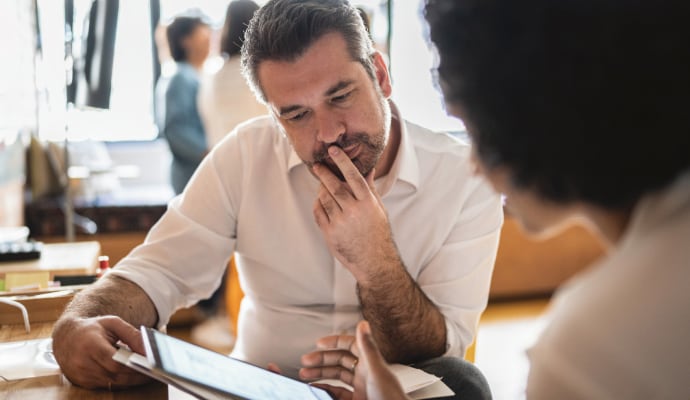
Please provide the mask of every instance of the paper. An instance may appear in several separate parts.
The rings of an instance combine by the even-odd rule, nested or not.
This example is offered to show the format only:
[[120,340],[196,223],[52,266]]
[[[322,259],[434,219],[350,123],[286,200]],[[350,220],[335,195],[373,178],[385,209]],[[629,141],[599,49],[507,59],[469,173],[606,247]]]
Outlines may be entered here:
[[172,385],[168,385],[168,400],[197,400],[197,397],[196,397],[181,390]]
[[[406,394],[411,398],[415,400],[428,399],[455,395],[454,392],[443,383],[440,378],[419,369],[400,364],[390,364],[391,370],[401,384]],[[323,383],[346,388],[352,392],[353,388],[341,381],[332,379],[323,379],[316,382]]]
[[34,272],[22,272],[14,273],[8,272],[5,276],[5,286],[8,291],[30,288],[44,289],[48,287],[48,282],[50,278],[50,273],[47,271],[38,271]]
[[0,343],[0,376],[7,380],[15,380],[36,377],[60,374],[60,369],[52,353],[52,338],[39,339],[13,342]]

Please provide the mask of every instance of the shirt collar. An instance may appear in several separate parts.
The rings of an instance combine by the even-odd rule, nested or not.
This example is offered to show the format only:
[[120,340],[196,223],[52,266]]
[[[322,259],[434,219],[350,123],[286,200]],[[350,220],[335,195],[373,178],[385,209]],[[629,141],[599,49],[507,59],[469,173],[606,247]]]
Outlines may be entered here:
[[[417,189],[419,184],[419,166],[415,150],[408,132],[408,127],[398,108],[392,100],[388,100],[391,107],[392,123],[398,123],[400,127],[400,132],[401,136],[397,154],[388,174],[376,180],[377,189],[381,195],[386,194],[396,181],[400,180],[408,183]],[[287,169],[288,173],[293,168],[300,165],[305,165],[290,144],[290,153],[288,159]]]

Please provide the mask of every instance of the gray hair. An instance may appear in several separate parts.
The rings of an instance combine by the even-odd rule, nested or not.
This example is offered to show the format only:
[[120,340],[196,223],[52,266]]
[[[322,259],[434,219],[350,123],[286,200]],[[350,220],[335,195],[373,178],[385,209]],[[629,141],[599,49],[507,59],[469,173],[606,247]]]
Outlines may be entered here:
[[341,34],[347,44],[348,51],[353,60],[361,63],[372,80],[375,80],[375,67],[371,57],[374,53],[373,45],[358,10],[346,0],[271,0],[255,13],[246,31],[241,54],[242,73],[259,100],[267,102],[264,91],[258,78],[258,68],[262,62],[268,60],[292,62],[298,58],[316,41],[326,34],[335,32]]

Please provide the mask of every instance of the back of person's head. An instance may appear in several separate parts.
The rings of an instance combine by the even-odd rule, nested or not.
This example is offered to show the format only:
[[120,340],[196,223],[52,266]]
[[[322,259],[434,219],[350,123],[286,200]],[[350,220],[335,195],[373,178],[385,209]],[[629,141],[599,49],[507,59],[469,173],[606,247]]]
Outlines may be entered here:
[[188,55],[183,42],[188,37],[200,26],[210,26],[202,16],[181,15],[174,18],[172,22],[168,26],[166,30],[166,36],[171,56],[175,62],[187,61]]
[[226,12],[225,20],[222,31],[220,49],[223,54],[231,57],[240,54],[243,41],[246,29],[251,19],[256,11],[260,8],[253,0],[233,0],[228,5]]
[[292,62],[298,58],[315,42],[326,34],[336,32],[341,34],[347,44],[348,51],[353,60],[361,63],[371,78],[375,79],[375,68],[371,57],[374,52],[373,45],[358,11],[346,0],[271,0],[256,12],[247,29],[242,50],[242,62],[243,72],[253,90],[262,101],[266,101],[257,73],[260,64],[266,60]]
[[687,105],[690,92],[690,2],[685,0],[633,1],[605,0],[428,0],[425,15],[430,27],[430,35],[439,53],[438,76],[446,102],[458,108],[469,127],[479,158],[486,167],[508,167],[515,186],[534,190],[545,198],[558,202],[582,201],[608,208],[629,208],[643,195],[665,186],[690,166],[690,112]]

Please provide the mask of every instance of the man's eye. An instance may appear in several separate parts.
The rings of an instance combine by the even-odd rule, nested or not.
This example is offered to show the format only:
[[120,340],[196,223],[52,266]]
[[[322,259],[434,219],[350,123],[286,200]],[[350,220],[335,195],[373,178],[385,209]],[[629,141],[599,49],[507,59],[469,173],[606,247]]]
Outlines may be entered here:
[[301,120],[307,115],[307,111],[303,111],[293,116],[288,118],[289,121],[293,121],[296,122]]
[[331,102],[335,102],[335,103],[344,101],[349,98],[352,92],[347,92],[347,93],[337,96],[333,97],[331,100]]

